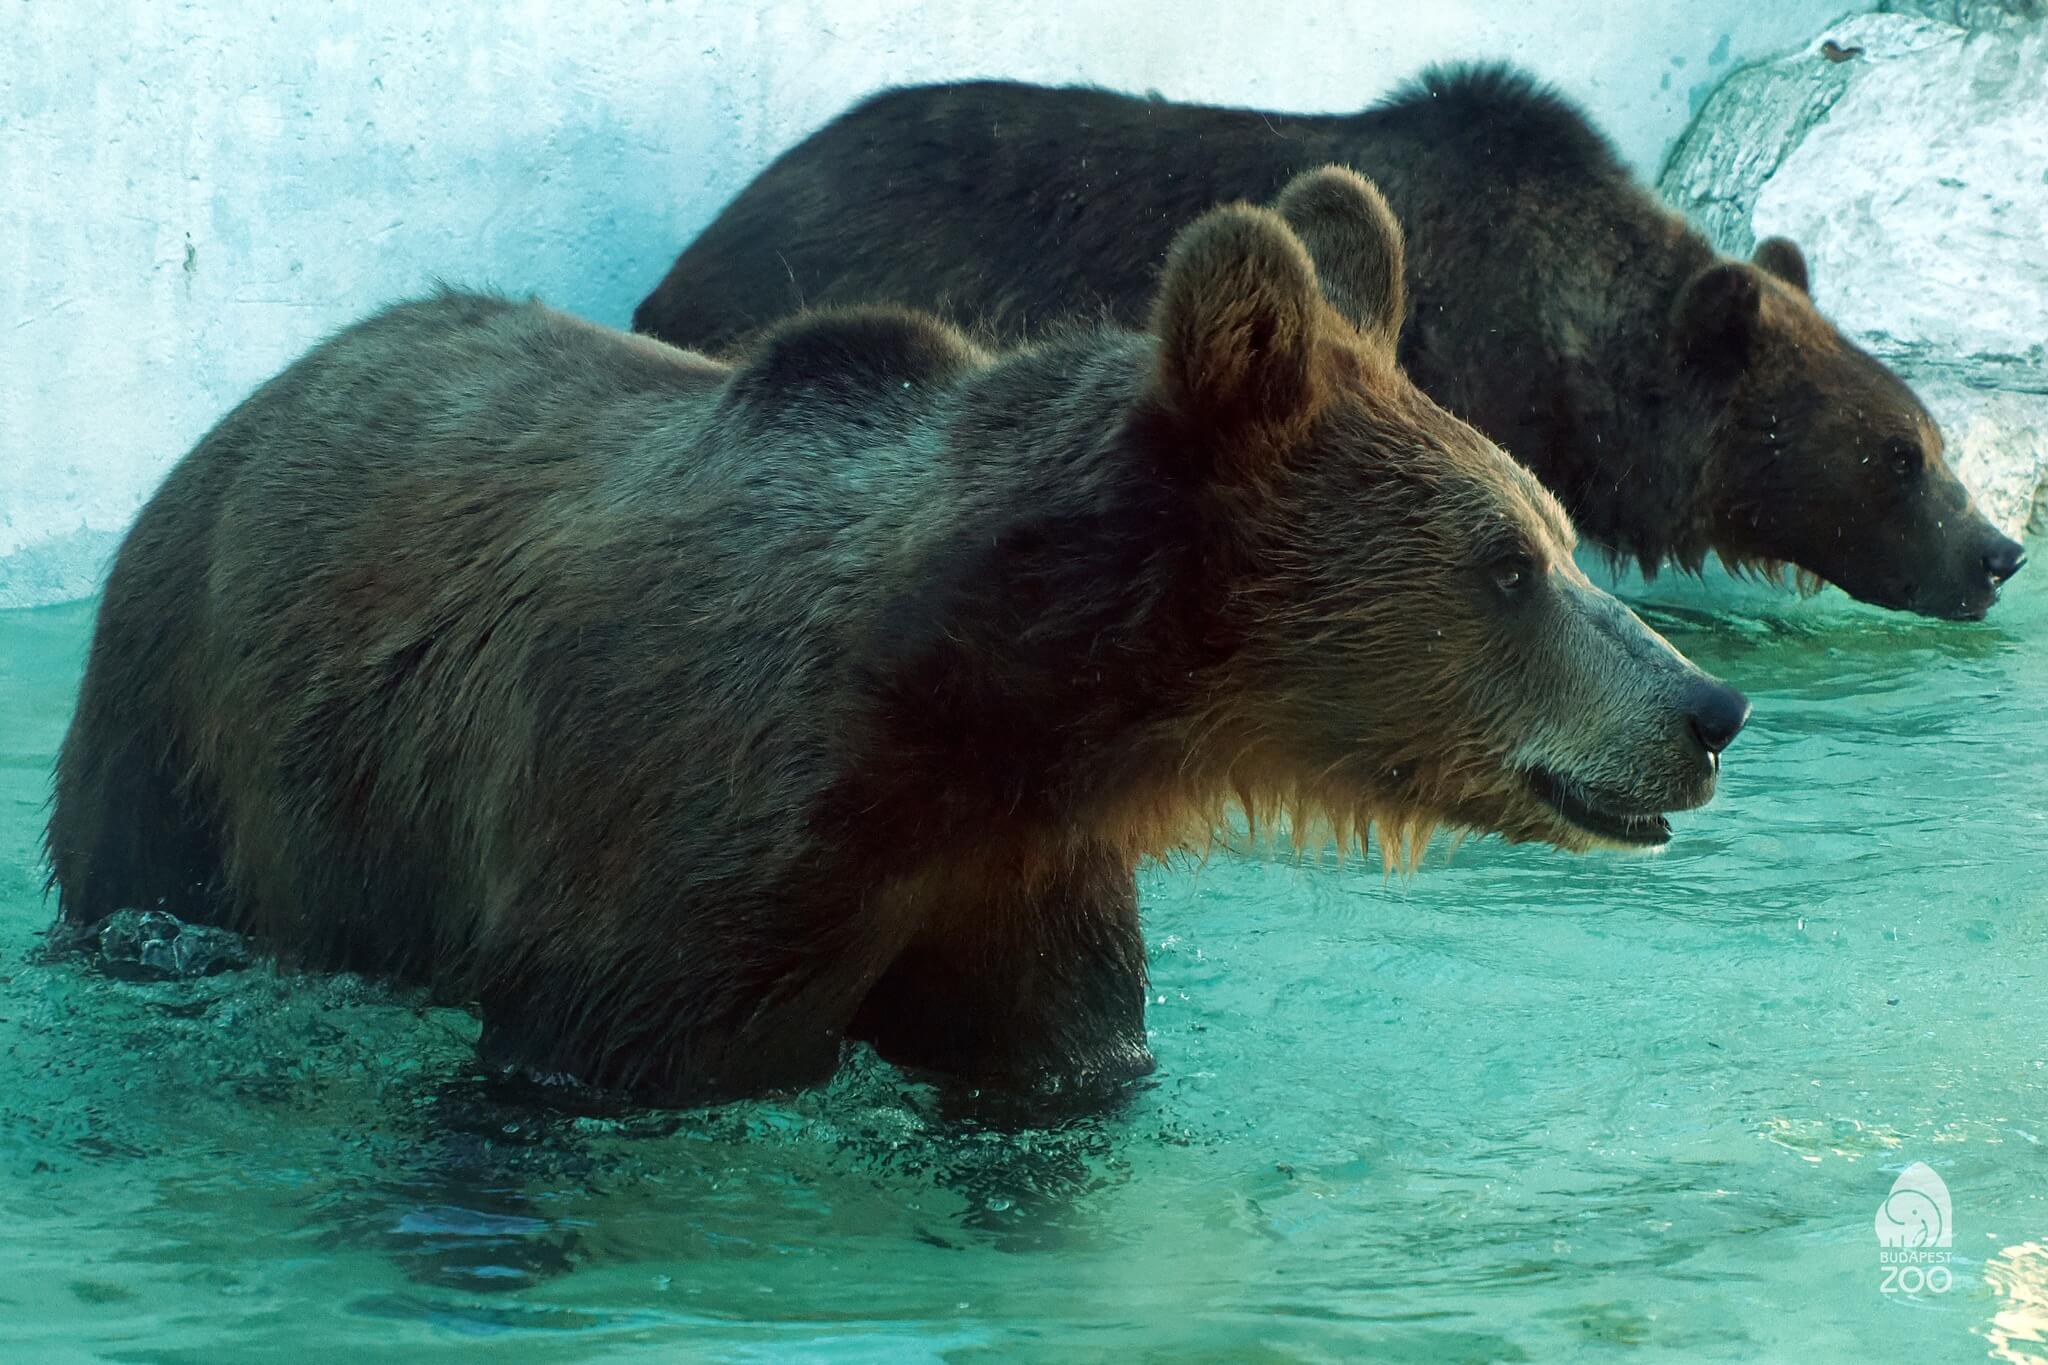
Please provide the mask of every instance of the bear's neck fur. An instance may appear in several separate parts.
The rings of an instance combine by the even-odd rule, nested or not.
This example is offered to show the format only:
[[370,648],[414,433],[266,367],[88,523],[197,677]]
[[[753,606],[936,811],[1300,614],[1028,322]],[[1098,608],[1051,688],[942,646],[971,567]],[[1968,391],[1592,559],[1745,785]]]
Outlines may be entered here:
[[[885,580],[853,665],[869,673],[873,732],[859,750],[887,754],[887,762],[855,767],[827,805],[849,813],[847,828],[898,830],[892,862],[978,838],[1043,852],[1078,839],[1125,849],[1133,858],[1207,836],[1206,822],[1225,799],[1226,765],[1207,761],[1229,736],[1191,737],[1232,651],[1217,611],[1228,560],[1198,490],[1163,463],[1177,452],[1153,449],[1140,418],[1158,358],[1151,338],[1112,330],[1080,332],[991,361],[949,329],[912,314],[866,311],[808,317],[773,334],[729,380],[721,403],[744,405],[753,465],[793,480],[817,475],[805,462],[831,461],[830,478],[866,478],[854,466],[889,472],[873,484],[870,510],[896,549],[872,570]],[[901,818],[877,823],[874,811],[893,808]]]
[[854,653],[872,701],[855,753],[886,756],[854,765],[821,804],[838,840],[887,828],[889,844],[858,855],[886,876],[924,876],[931,860],[976,847],[972,876],[1017,880],[1049,875],[1081,848],[1107,849],[1126,861],[1208,846],[1235,807],[1250,818],[1252,836],[1364,843],[1370,828],[1389,863],[1418,858],[1434,821],[1393,801],[1349,768],[1280,751],[1262,701],[1273,693],[1243,647],[1259,610],[1242,491],[1220,491],[1196,465],[1195,438],[1161,413],[1156,339],[1112,328],[1074,330],[992,360],[929,318],[867,311],[807,318],[778,332],[729,380],[724,400],[752,407],[749,464],[792,479],[853,464],[890,472],[872,485],[877,537],[897,547],[875,570],[886,578]]
[[1666,558],[1694,571],[1713,545],[1711,467],[1722,397],[1685,377],[1673,350],[1669,315],[1685,281],[1715,258],[1706,240],[1636,183],[1609,144],[1568,103],[1515,73],[1485,69],[1430,74],[1385,102],[1345,121],[1329,150],[1371,174],[1408,230],[1409,318],[1402,337],[1402,362],[1418,384],[1521,460],[1562,498],[1583,535],[1652,575]]

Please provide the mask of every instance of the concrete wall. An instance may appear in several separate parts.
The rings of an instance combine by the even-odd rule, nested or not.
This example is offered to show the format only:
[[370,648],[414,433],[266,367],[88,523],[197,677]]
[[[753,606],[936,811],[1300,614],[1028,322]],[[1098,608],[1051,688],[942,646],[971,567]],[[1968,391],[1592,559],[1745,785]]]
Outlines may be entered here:
[[776,152],[861,94],[891,84],[976,75],[1093,82],[1187,98],[1305,109],[1354,109],[1431,59],[1515,57],[1583,99],[1639,166],[1650,173],[1712,84],[1732,66],[1795,43],[1856,0],[1434,0],[1427,4],[1195,0],[886,3],[882,0],[749,4],[700,0],[367,0],[263,5],[249,0],[0,0],[0,342],[0,607],[90,593],[109,548],[168,465],[238,398],[326,331],[436,278],[530,292],[601,321],[621,324],[685,240]]

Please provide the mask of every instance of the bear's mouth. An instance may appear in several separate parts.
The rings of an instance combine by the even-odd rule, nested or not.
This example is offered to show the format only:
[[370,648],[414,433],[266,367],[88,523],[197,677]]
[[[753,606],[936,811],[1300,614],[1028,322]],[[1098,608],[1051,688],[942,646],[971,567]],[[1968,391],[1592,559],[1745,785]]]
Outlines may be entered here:
[[1660,847],[1671,839],[1671,830],[1668,820],[1661,814],[1630,814],[1603,806],[1585,787],[1551,770],[1536,767],[1529,774],[1529,787],[1534,795],[1569,824],[1603,839],[1638,847]]

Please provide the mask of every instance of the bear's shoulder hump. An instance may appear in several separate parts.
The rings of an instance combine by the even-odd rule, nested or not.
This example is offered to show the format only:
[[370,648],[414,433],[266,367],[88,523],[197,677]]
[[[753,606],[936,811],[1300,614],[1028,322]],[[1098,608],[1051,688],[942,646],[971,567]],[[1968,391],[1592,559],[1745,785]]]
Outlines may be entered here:
[[1370,119],[1426,129],[1433,143],[1456,149],[1490,166],[1577,174],[1603,179],[1627,174],[1613,145],[1573,100],[1524,69],[1505,62],[1435,64],[1401,85],[1367,113]]
[[757,343],[734,376],[735,387],[761,397],[789,397],[810,393],[860,394],[922,389],[949,381],[965,371],[987,363],[987,355],[953,327],[930,315],[900,308],[870,307],[804,314],[783,324]]

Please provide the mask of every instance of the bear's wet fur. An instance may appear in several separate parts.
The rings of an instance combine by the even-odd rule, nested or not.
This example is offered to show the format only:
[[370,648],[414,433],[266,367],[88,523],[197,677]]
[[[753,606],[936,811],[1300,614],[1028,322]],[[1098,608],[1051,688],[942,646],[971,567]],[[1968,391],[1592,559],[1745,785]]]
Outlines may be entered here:
[[1269,825],[1281,810],[1408,853],[1439,823],[1570,846],[1661,841],[1664,812],[1704,802],[1743,708],[1576,571],[1563,512],[1525,471],[1413,389],[1395,366],[1400,241],[1384,203],[1353,174],[1310,174],[1272,209],[1223,207],[1189,227],[1172,250],[1147,335],[1100,328],[994,356],[932,317],[888,309],[807,316],[783,326],[734,367],[521,302],[454,292],[394,307],[327,340],[241,403],[172,470],[117,554],[58,771],[48,845],[61,916],[79,924],[137,906],[250,931],[291,962],[390,973],[479,1008],[492,1060],[673,1103],[803,1085],[830,1075],[847,1040],[972,1083],[1025,1090],[1108,1085],[1149,1068],[1134,864],[1143,856],[1205,843],[1228,801]]
[[1766,240],[1749,263],[1722,257],[1635,181],[1605,138],[1569,101],[1513,68],[1436,68],[1362,114],[1313,116],[1182,104],[1097,90],[983,81],[890,91],[857,106],[776,160],[689,246],[635,314],[636,329],[682,345],[718,351],[799,308],[888,301],[930,310],[998,338],[1023,338],[1071,314],[1141,324],[1173,230],[1216,202],[1266,199],[1302,169],[1331,161],[1355,167],[1379,185],[1406,230],[1410,300],[1400,360],[1419,387],[1534,469],[1593,541],[1654,575],[1667,561],[1696,572],[1711,551],[1736,568],[1777,577],[1786,562],[1879,605],[1948,617],[1981,616],[2021,560],[2020,546],[1986,523],[1944,461],[1941,434],[1908,387],[1813,309],[1805,260],[1790,241]]

